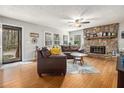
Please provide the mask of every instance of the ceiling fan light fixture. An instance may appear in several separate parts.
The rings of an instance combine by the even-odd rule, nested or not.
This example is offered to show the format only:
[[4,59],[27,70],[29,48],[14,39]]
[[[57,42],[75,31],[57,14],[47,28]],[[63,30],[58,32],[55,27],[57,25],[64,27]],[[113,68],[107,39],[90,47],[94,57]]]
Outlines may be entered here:
[[81,24],[79,23],[75,23],[74,26],[77,27],[81,27]]

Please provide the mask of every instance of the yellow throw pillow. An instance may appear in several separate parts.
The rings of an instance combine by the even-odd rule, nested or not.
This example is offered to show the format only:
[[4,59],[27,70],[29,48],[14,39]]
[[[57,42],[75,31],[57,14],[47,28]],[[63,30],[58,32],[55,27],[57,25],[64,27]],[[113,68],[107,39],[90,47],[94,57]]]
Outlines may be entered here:
[[53,48],[49,51],[51,51],[51,54],[56,55],[62,54],[61,53],[61,49],[59,48]]

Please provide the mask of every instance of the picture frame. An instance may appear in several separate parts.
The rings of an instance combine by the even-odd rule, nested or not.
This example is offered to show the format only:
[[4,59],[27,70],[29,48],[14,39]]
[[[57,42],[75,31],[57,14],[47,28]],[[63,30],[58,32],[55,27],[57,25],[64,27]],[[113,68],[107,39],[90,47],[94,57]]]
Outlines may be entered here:
[[33,37],[38,38],[39,37],[39,33],[30,33],[30,37]]

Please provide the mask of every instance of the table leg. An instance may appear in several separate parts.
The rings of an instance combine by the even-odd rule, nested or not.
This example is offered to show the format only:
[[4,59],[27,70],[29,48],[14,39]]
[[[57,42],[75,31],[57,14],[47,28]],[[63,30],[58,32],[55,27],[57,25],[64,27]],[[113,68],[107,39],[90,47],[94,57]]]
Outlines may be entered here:
[[74,59],[73,64],[77,63],[76,62],[75,56],[73,59]]
[[80,63],[82,66],[84,64],[84,60],[82,55]]

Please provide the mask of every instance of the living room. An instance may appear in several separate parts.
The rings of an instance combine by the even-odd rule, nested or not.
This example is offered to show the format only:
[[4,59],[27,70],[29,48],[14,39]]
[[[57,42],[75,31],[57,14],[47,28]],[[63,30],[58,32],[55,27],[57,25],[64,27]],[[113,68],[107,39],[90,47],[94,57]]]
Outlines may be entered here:
[[61,6],[44,5],[46,6],[38,5],[21,5],[23,6],[15,5],[1,5],[0,8],[0,87],[10,87],[35,88],[39,87],[40,88],[100,88],[111,88],[124,87],[123,80],[123,73],[124,69],[121,65],[121,59],[123,58],[124,46],[124,41],[123,43],[124,35],[124,14],[122,11],[124,7],[123,5],[113,6],[98,6],[92,5],[88,6],[82,5],[70,5]]

